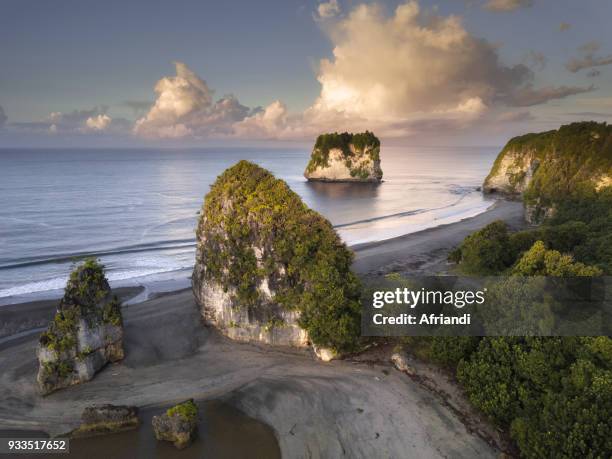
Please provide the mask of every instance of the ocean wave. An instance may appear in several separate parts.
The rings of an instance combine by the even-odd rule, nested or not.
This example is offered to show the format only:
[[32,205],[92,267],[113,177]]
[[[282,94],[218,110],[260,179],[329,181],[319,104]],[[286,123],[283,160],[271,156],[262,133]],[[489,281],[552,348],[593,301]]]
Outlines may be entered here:
[[[166,273],[179,272],[192,268],[192,265],[169,264],[171,265],[143,268],[137,268],[137,267],[112,271],[107,271],[106,276],[111,285],[114,282],[138,279],[149,276]],[[11,297],[43,292],[60,290],[65,287],[69,274],[58,276],[47,280],[31,282],[15,286],[0,290],[0,298]]]
[[99,251],[77,252],[72,253],[48,255],[45,256],[20,258],[19,260],[9,260],[4,264],[0,265],[0,270],[28,267],[47,264],[53,264],[71,262],[80,259],[91,257],[97,257],[117,255],[133,253],[168,250],[195,247],[195,241],[191,239],[181,239],[179,240],[172,240],[138,244],[120,247],[114,249]]
[[472,187],[462,187],[463,190],[470,190],[468,191],[452,193],[460,197],[452,203],[440,207],[417,209],[406,211],[380,216],[334,225],[334,228],[345,228],[366,223],[371,223],[389,219],[413,216],[425,213],[448,209],[458,206],[463,201],[466,196],[476,190]]

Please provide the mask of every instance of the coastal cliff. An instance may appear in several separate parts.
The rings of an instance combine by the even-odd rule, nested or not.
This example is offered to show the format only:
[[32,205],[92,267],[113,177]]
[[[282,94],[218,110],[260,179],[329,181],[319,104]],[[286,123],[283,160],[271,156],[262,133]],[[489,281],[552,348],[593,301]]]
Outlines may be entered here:
[[108,363],[123,359],[123,328],[120,302],[112,294],[102,266],[93,260],[88,260],[72,272],[66,286],[64,296],[61,301],[56,314],[45,332],[41,334],[37,351],[39,366],[37,380],[41,393],[47,394],[59,389],[91,380],[95,374]]
[[511,139],[498,156],[483,185],[483,192],[488,193],[496,193],[513,198],[523,198],[526,210],[525,215],[528,222],[536,223],[554,214],[555,203],[576,193],[584,193],[590,190],[598,191],[605,187],[612,185],[612,127],[605,123],[581,122],[563,126],[556,130],[522,136]]
[[381,182],[383,174],[380,164],[380,140],[370,132],[366,131],[365,133],[352,134],[348,133],[340,133],[322,134],[317,139],[304,175],[310,181],[351,182]]
[[220,175],[206,196],[196,232],[197,245],[196,258],[192,280],[194,293],[205,321],[214,325],[232,339],[302,347],[312,344],[318,348],[331,349],[335,352],[351,349],[359,335],[360,285],[356,277],[350,270],[352,254],[341,241],[328,221],[305,205],[284,181],[277,179],[269,172],[250,162],[241,161]]

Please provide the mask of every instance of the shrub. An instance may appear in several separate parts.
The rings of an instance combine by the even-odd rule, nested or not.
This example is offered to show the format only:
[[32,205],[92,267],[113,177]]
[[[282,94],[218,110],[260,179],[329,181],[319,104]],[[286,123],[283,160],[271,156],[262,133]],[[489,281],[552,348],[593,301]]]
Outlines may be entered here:
[[452,252],[451,256],[454,261],[458,260],[460,264],[460,270],[466,274],[481,275],[492,275],[504,270],[512,264],[513,260],[510,240],[507,225],[502,221],[495,221],[467,237],[456,251]]
[[513,274],[524,276],[557,276],[562,277],[581,276],[597,276],[603,274],[599,268],[585,265],[579,262],[575,262],[571,255],[564,255],[555,250],[547,250],[542,241],[537,241],[530,250],[525,253],[512,269]]

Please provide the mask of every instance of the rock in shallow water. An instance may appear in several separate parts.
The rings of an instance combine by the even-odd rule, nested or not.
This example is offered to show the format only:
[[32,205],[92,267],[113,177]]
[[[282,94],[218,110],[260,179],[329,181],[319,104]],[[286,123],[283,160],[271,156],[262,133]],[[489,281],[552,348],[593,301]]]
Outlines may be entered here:
[[189,446],[195,436],[197,430],[198,412],[198,408],[192,399],[168,409],[164,414],[158,416],[154,416],[152,420],[152,424],[155,436],[157,440],[173,442],[174,446],[179,449]]
[[109,362],[115,362],[124,358],[123,343],[123,327],[120,302],[112,294],[102,266],[94,260],[88,260],[72,272],[56,314],[45,332],[41,334],[37,351],[39,366],[37,381],[41,393],[45,395],[62,388],[88,381]]
[[135,429],[139,426],[138,411],[137,407],[125,406],[118,406],[108,404],[104,405],[95,405],[85,408],[81,417],[81,426],[70,434],[73,437],[81,437],[121,432],[127,430]]

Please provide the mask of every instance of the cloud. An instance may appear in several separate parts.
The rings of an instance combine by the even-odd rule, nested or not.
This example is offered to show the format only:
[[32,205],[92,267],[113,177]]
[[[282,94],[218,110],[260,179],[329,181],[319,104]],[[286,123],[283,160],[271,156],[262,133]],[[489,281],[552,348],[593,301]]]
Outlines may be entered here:
[[95,116],[89,117],[85,122],[85,126],[89,129],[96,131],[102,131],[108,128],[112,121],[112,118],[105,114],[100,114]]
[[135,116],[139,118],[141,117],[148,111],[152,104],[153,103],[149,101],[133,100],[125,100],[120,105],[124,106],[134,111]]
[[8,118],[6,115],[2,106],[0,106],[0,128],[1,128],[5,125]]
[[520,111],[518,112],[504,112],[498,115],[497,121],[504,122],[520,122],[533,120],[534,116],[528,111]]
[[[135,123],[133,133],[148,138],[251,138],[274,139],[307,138],[325,130],[357,130],[370,129],[387,136],[406,136],[422,130],[443,126],[447,129],[461,129],[475,125],[490,111],[509,106],[522,107],[536,105],[594,89],[569,86],[536,88],[533,83],[534,73],[526,64],[504,65],[499,57],[497,47],[485,40],[474,37],[466,30],[458,16],[442,16],[435,9],[422,11],[417,1],[410,1],[400,5],[390,15],[378,4],[360,4],[344,16],[330,19],[332,26],[325,29],[333,45],[332,58],[320,60],[317,77],[321,85],[320,93],[310,107],[301,113],[292,114],[279,99],[264,108],[252,109],[241,104],[235,96],[229,95],[215,101],[213,91],[205,81],[183,63],[176,63],[176,76],[163,77],[155,86],[157,98],[146,114]],[[529,112],[519,111],[489,118],[493,121],[515,121],[528,119]],[[526,58],[535,67],[544,66],[546,58],[533,50]]]
[[563,32],[567,31],[571,28],[571,24],[566,22],[561,22],[559,26],[559,31]]
[[532,68],[539,70],[543,70],[546,66],[547,60],[546,56],[541,52],[530,50],[524,55],[523,61],[526,65]]
[[580,52],[590,54],[595,52],[599,50],[601,46],[600,42],[594,41],[590,41],[580,46],[578,49]]
[[[508,66],[501,62],[496,47],[485,40],[474,37],[465,29],[459,17],[439,15],[436,10],[422,11],[416,0],[399,5],[392,15],[386,15],[382,7],[375,4],[359,5],[331,28],[328,32],[334,46],[332,59],[321,61],[318,76],[322,91],[309,112],[328,113],[327,119],[334,119],[330,114],[337,113],[338,124],[351,125],[353,119],[392,126],[414,126],[415,120],[426,120],[426,125],[433,125],[432,119],[454,120],[460,126],[477,119],[496,106],[532,106],[594,89],[569,86],[534,88],[534,72],[524,64]],[[546,57],[533,51],[528,58],[540,66],[544,65]]]
[[133,131],[138,135],[149,138],[172,138],[189,136],[198,137],[221,136],[233,134],[233,123],[241,121],[254,112],[240,103],[234,95],[227,95],[216,101],[212,100],[214,93],[203,80],[183,63],[175,62],[176,76],[172,77],[165,77],[158,81],[155,87],[157,99],[145,116],[136,121]]
[[587,72],[586,76],[590,78],[593,78],[599,76],[601,73],[601,71],[596,69],[594,69]]
[[318,18],[323,19],[328,19],[337,16],[340,12],[340,7],[337,0],[332,0],[320,3],[317,8]]
[[521,107],[537,105],[556,99],[561,99],[570,96],[592,91],[596,88],[592,85],[588,87],[565,86],[555,87],[551,86],[535,89],[531,86],[527,86],[514,94],[511,105]]
[[589,111],[591,112],[576,112],[568,113],[565,115],[570,116],[586,117],[601,118],[612,118],[612,113],[607,113],[595,112]]
[[567,62],[566,67],[570,72],[575,73],[583,69],[591,69],[589,68],[604,66],[612,64],[612,55],[604,56],[595,56],[594,53],[599,49],[599,45],[595,43],[591,43],[579,48],[586,54],[583,56],[571,59]]
[[501,12],[510,12],[522,7],[531,7],[533,4],[533,0],[489,0],[484,4],[484,8],[490,11]]
[[68,113],[58,112],[53,112],[41,121],[11,123],[10,126],[20,131],[25,131],[35,133],[47,132],[53,134],[86,134],[108,132],[119,134],[128,132],[131,126],[130,122],[121,118],[113,119],[107,113],[108,107],[104,106],[100,106],[87,110],[74,110]]
[[247,138],[274,138],[283,137],[290,134],[289,117],[287,107],[281,102],[277,100],[270,104],[264,109],[257,112],[234,125],[234,132],[237,136]]

